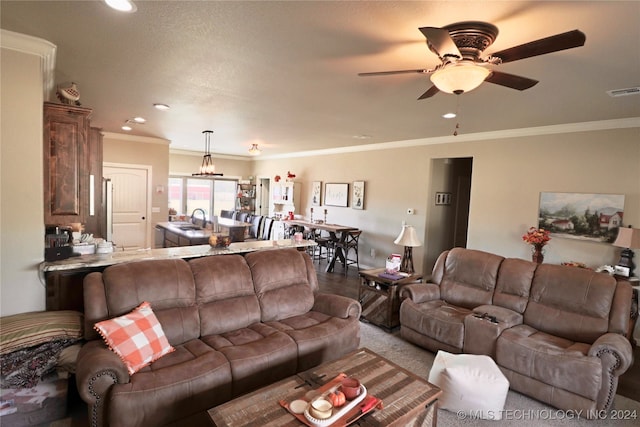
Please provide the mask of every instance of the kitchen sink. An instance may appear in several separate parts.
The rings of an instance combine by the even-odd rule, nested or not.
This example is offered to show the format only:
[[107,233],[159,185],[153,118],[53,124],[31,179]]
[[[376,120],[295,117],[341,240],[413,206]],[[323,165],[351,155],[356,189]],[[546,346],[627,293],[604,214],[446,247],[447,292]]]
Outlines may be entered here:
[[184,225],[178,226],[179,229],[184,231],[193,230],[202,230],[202,227],[196,225],[190,224],[192,225]]

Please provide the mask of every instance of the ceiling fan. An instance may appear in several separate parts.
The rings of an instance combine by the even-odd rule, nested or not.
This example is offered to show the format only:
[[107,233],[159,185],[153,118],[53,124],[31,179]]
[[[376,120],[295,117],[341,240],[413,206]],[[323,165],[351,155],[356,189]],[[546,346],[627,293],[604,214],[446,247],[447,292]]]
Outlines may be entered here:
[[525,90],[537,84],[537,80],[493,70],[486,65],[496,65],[545,54],[577,47],[584,45],[586,37],[580,30],[574,30],[544,38],[496,52],[486,56],[480,56],[494,42],[498,34],[498,28],[490,23],[475,21],[466,21],[448,25],[441,28],[433,27],[418,28],[426,38],[427,45],[443,62],[432,69],[420,69],[359,73],[358,76],[377,76],[412,73],[431,74],[432,87],[417,99],[428,99],[441,91],[448,93],[460,94],[475,89],[484,81],[519,90]]

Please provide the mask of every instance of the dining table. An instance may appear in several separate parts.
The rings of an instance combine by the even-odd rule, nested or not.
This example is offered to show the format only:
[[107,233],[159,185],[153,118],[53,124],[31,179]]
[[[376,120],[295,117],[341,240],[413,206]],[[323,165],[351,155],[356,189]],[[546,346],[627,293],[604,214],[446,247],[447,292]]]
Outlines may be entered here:
[[287,227],[291,227],[296,226],[308,228],[315,233],[315,230],[322,230],[328,232],[331,240],[335,243],[334,248],[333,255],[329,261],[325,270],[327,272],[333,272],[335,266],[336,260],[340,259],[342,263],[346,265],[345,253],[340,245],[336,244],[344,242],[347,236],[348,232],[359,230],[355,227],[335,224],[330,224],[322,222],[310,221],[299,219],[289,219],[283,221]]

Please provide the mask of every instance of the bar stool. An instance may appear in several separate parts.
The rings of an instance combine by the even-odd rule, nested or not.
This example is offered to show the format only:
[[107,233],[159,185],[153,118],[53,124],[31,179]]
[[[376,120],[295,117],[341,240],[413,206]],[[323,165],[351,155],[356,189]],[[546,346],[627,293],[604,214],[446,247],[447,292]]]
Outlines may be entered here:
[[[353,231],[349,231],[343,241],[335,242],[336,246],[342,248],[345,259],[344,265],[345,277],[348,271],[348,266],[355,264],[359,271],[359,256],[358,252],[359,238],[363,230],[355,230]],[[355,258],[349,258],[350,251],[353,251],[355,254]]]

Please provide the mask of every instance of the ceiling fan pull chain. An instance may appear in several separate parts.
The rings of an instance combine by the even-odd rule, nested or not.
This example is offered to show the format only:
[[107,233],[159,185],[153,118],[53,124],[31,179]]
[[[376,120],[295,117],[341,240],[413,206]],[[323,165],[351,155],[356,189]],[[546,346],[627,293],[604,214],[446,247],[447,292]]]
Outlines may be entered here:
[[455,115],[456,113],[457,122],[454,131],[453,136],[457,136],[458,135],[459,123],[459,107],[460,101],[459,103],[460,98],[460,94],[456,94],[456,108]]

